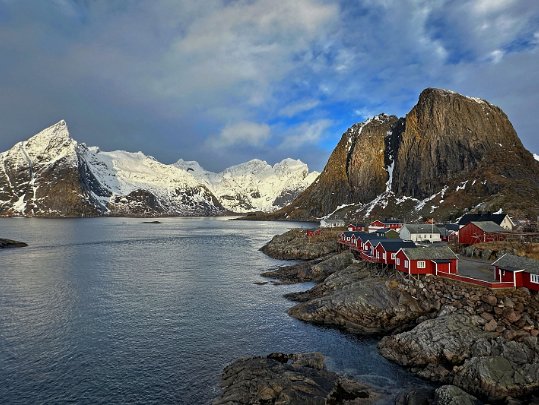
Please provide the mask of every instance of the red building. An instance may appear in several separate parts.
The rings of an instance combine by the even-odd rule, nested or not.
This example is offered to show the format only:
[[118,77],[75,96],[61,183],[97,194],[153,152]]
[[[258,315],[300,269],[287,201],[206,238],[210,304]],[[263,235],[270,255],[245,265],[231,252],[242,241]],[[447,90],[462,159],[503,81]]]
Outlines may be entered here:
[[357,232],[367,232],[368,228],[366,224],[354,224],[350,223],[352,224],[348,224],[347,229],[348,231]]
[[503,240],[505,239],[505,235],[508,231],[492,221],[487,221],[483,222],[470,222],[458,231],[458,243],[464,245],[472,245],[477,243]]
[[411,241],[406,241],[391,239],[382,240],[378,242],[375,248],[374,257],[380,260],[381,263],[388,265],[395,265],[396,253],[402,248],[412,248],[417,247],[415,243]]
[[539,261],[529,258],[508,254],[506,254],[493,263],[495,276],[496,280],[500,282],[512,282],[515,287],[525,287],[531,290],[539,291]]
[[395,219],[386,219],[382,221],[378,220],[373,221],[369,226],[369,231],[375,231],[380,229],[387,228],[398,231],[402,227],[403,223],[401,220]]
[[310,238],[315,236],[319,236],[321,234],[321,230],[319,229],[310,229],[306,231],[306,236]]
[[458,274],[458,259],[455,253],[449,247],[429,247],[427,248],[402,248],[395,254],[395,269],[404,273],[413,274],[434,274],[443,273]]
[[347,246],[353,249],[361,250],[363,246],[362,245],[362,238],[368,237],[372,238],[372,235],[367,233],[361,232],[357,232],[345,231],[340,234],[338,242],[343,245]]

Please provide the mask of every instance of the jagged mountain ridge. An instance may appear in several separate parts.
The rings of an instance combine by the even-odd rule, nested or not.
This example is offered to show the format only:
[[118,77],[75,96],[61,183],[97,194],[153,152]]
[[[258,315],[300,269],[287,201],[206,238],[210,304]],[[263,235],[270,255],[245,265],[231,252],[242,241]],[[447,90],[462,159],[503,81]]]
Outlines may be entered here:
[[234,212],[242,213],[254,211],[271,212],[283,207],[292,201],[319,176],[319,172],[309,172],[308,166],[299,160],[286,159],[272,166],[263,160],[254,159],[244,163],[230,167],[221,172],[217,173],[204,170],[197,162],[180,160],[173,165],[190,172],[193,176],[215,194],[224,207]]
[[536,217],[539,213],[539,164],[532,154],[524,148],[505,113],[499,108],[483,100],[440,89],[426,89],[420,94],[418,102],[403,119],[382,114],[354,126],[344,133],[319,178],[290,205],[266,217],[273,219],[315,219],[340,211],[335,215],[358,220],[383,216],[397,216],[411,220],[433,217],[442,220],[456,218],[469,211],[488,210],[495,211],[502,209],[517,216]]
[[[71,138],[65,121],[60,121],[27,140],[19,143],[9,150],[0,154],[0,215],[49,216],[95,216],[106,215],[129,216],[178,216],[221,215],[231,212],[226,205],[221,203],[204,182],[194,176],[191,172],[175,165],[166,165],[140,152],[134,153],[122,151],[104,152],[95,147],[88,147]],[[309,178],[304,172],[307,166],[298,161],[294,161],[302,170],[298,177]],[[282,182],[282,188],[276,191],[276,199],[289,188]],[[293,171],[294,166],[284,161],[279,167],[287,168]],[[300,190],[294,188],[296,195]]]

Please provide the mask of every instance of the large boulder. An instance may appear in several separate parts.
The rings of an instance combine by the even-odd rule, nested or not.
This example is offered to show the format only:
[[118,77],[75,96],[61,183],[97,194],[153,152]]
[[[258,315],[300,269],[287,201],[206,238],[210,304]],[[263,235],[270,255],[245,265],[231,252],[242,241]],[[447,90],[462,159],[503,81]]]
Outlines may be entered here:
[[325,369],[323,355],[319,353],[293,354],[274,353],[264,357],[254,357],[241,359],[236,361],[224,369],[221,382],[222,394],[212,403],[216,405],[235,404],[345,404],[372,404],[381,401],[382,394],[371,387],[350,379],[342,377]]
[[276,259],[291,260],[310,260],[326,256],[338,251],[337,237],[339,232],[334,230],[323,230],[319,236],[308,238],[304,229],[292,229],[283,234],[274,236],[270,242],[263,246],[260,250],[269,256]]
[[387,333],[411,324],[415,324],[416,319],[434,310],[434,304],[427,300],[419,299],[403,289],[401,284],[395,280],[382,276],[375,276],[366,268],[364,262],[350,266],[327,277],[322,283],[305,293],[294,294],[291,298],[302,302],[289,310],[289,314],[298,319],[319,324],[335,326],[353,333],[366,334],[380,334]]
[[329,256],[329,257],[322,260],[321,259],[317,259],[289,266],[285,266],[275,270],[262,273],[262,276],[277,279],[284,283],[294,283],[312,281],[318,282],[324,280],[327,276],[352,264],[354,257],[351,252],[342,252],[342,253]]

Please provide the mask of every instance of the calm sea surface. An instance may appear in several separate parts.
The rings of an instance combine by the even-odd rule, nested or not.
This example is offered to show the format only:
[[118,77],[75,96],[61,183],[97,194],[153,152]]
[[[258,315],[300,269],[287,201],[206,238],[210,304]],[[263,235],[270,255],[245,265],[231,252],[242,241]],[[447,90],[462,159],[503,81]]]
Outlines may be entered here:
[[0,250],[0,404],[114,403],[199,404],[209,403],[218,393],[218,380],[223,367],[238,357],[273,352],[319,351],[328,356],[328,367],[393,391],[412,383],[411,375],[385,360],[377,353],[375,340],[361,340],[334,330],[314,326],[289,318],[285,311],[293,304],[282,297],[285,293],[306,289],[311,285],[279,286],[254,284],[265,280],[258,275],[264,270],[285,263],[265,257],[258,249],[274,235],[304,224],[229,221],[223,218],[161,218],[162,224],[144,224],[142,219],[104,218],[100,219],[0,219],[0,237],[25,241],[31,246],[23,249]]

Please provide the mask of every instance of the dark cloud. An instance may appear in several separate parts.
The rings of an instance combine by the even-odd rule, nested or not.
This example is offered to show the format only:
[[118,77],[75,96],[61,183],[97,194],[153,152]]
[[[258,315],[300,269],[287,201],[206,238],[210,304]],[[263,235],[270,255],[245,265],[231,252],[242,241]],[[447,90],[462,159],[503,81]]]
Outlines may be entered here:
[[371,113],[387,112],[402,115],[413,106],[421,89],[437,85],[487,99],[505,109],[527,147],[538,153],[539,147],[534,112],[539,102],[538,79],[539,5],[508,0],[446,1],[435,2],[393,1],[332,2],[316,0],[230,2],[226,1],[81,1],[55,0],[51,2],[0,0],[0,151],[60,119],[66,119],[75,139],[106,149],[141,150],[167,163],[179,159],[196,160],[213,171],[254,157],[274,162],[286,157],[300,158],[320,170],[344,129]]

